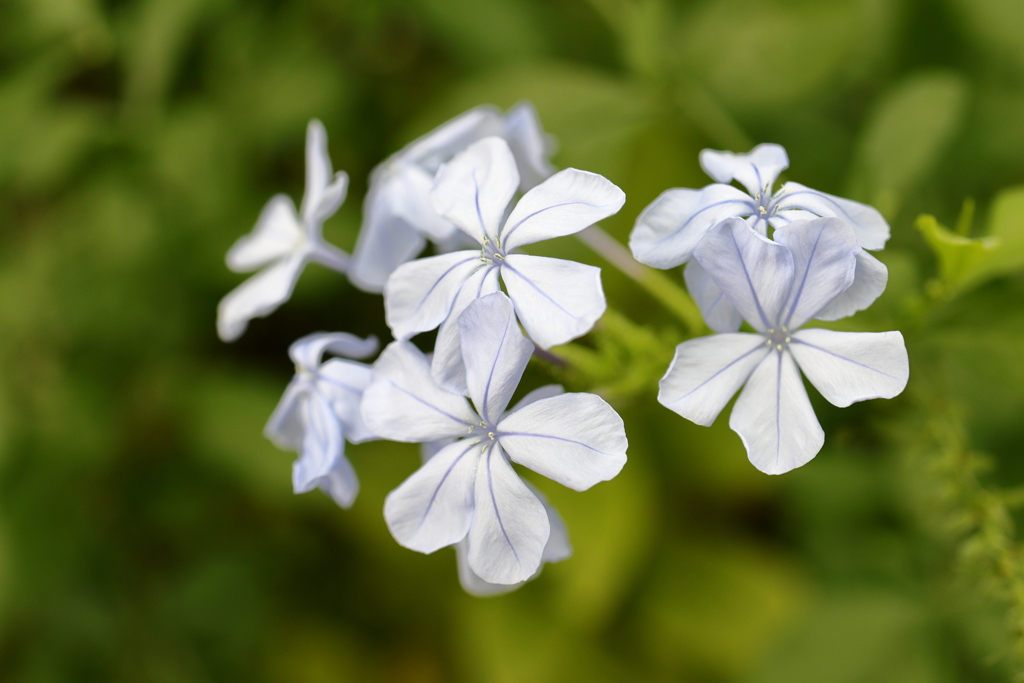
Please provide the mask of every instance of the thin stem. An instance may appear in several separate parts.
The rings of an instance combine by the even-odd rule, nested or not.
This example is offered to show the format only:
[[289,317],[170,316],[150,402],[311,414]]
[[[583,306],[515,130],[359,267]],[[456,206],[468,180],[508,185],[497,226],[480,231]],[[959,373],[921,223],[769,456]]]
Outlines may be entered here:
[[697,335],[707,331],[699,309],[685,290],[675,284],[661,272],[636,262],[627,249],[596,224],[576,234],[581,241],[627,276],[636,282],[664,305],[682,321],[691,334]]

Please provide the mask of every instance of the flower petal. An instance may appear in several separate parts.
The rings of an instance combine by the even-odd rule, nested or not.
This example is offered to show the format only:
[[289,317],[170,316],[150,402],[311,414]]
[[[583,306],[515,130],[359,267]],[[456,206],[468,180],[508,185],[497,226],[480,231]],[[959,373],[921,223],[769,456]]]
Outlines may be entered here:
[[[527,488],[539,499],[547,514],[550,527],[550,533],[542,555],[542,563],[528,581],[537,578],[545,562],[559,562],[571,556],[572,550],[564,522],[557,511],[549,503],[544,495],[528,482],[524,482]],[[476,574],[469,565],[468,557],[470,546],[468,536],[455,545],[460,584],[467,593],[479,597],[486,597],[508,593],[522,585],[525,581],[513,584],[496,584],[485,581]]]
[[498,440],[512,460],[577,491],[585,490],[599,482],[613,478],[624,467],[628,444],[622,420],[613,408],[597,395],[584,393],[569,393],[537,401],[510,414],[498,424]]
[[358,480],[351,465],[344,456],[344,440],[341,426],[327,401],[314,392],[304,395],[301,408],[305,421],[305,426],[299,458],[293,464],[293,489],[295,493],[303,493],[322,487],[341,507],[348,508],[353,504],[359,488]]
[[734,180],[739,181],[752,195],[767,194],[780,173],[789,166],[788,155],[782,146],[771,143],[764,143],[758,145],[747,153],[736,153],[706,149],[700,153],[700,164],[707,174],[719,183],[728,183]]
[[509,414],[545,398],[561,395],[565,393],[564,387],[557,384],[551,384],[537,388],[528,393],[510,409]]
[[405,340],[418,333],[433,329],[443,322],[448,316],[454,301],[464,283],[478,270],[488,265],[480,260],[480,253],[476,251],[461,251],[422,259],[403,264],[393,272],[384,288],[384,299],[386,320],[396,339]]
[[450,237],[459,230],[450,222],[437,214],[431,201],[431,193],[434,183],[434,174],[415,164],[398,162],[397,167],[390,173],[381,190],[390,211],[431,240],[439,241]]
[[599,268],[566,260],[512,253],[501,265],[501,275],[520,321],[533,341],[544,349],[569,341],[588,332],[605,311],[606,303],[601,284]]
[[734,332],[738,331],[742,323],[742,317],[737,309],[702,267],[698,261],[692,260],[686,264],[684,271],[684,278],[688,291],[697,304],[706,323],[713,331],[721,333]]
[[721,222],[706,235],[694,252],[694,256],[718,287],[739,311],[743,318],[758,331],[765,332],[775,327],[792,283],[794,270],[793,257],[789,249],[756,233],[743,220],[732,218]]
[[287,195],[279,194],[271,198],[263,208],[255,226],[250,233],[238,239],[227,253],[226,260],[228,267],[234,272],[249,272],[256,270],[273,261],[290,255],[297,251],[301,243],[303,230],[291,199]]
[[290,297],[296,282],[305,265],[306,259],[304,254],[299,253],[271,264],[251,277],[226,295],[218,305],[217,327],[220,338],[226,342],[234,341],[244,333],[250,320],[256,317],[265,317],[275,310]]
[[796,329],[800,327],[838,296],[852,285],[856,266],[856,253],[861,250],[851,229],[843,220],[835,218],[821,218],[810,221],[799,221],[777,229],[773,239],[788,248],[792,254],[795,272],[787,301],[779,320],[783,328]]
[[408,442],[423,442],[464,435],[480,421],[464,397],[446,391],[435,384],[430,375],[429,360],[410,342],[393,342],[384,351],[374,365],[370,386],[364,391],[361,409],[364,422],[371,432],[383,438]]
[[807,463],[817,454],[824,442],[824,435],[812,408],[795,362],[787,351],[775,351],[754,370],[737,400],[730,417],[729,426],[741,437],[751,462],[757,469],[768,474],[781,474]]
[[466,378],[470,396],[480,415],[490,424],[494,424],[506,409],[534,350],[534,345],[521,334],[510,299],[505,294],[498,292],[471,302],[457,319],[466,370]]
[[473,108],[446,122],[433,130],[410,143],[391,158],[416,163],[432,174],[446,161],[472,143],[488,136],[501,135],[506,127],[500,110],[492,105],[482,105]]
[[501,246],[510,251],[534,242],[575,233],[617,212],[625,202],[625,194],[615,185],[600,175],[571,168],[562,170],[529,191],[521,198],[509,216],[500,232]]
[[741,333],[730,333],[691,339],[678,345],[672,363],[660,382],[659,403],[699,425],[710,426],[727,403],[771,350],[763,336]]
[[[414,258],[421,253],[426,245],[426,238],[403,217],[396,214],[390,201],[391,194],[388,187],[371,186],[364,203],[364,218],[352,257],[348,273],[349,278],[356,286],[365,291],[375,293],[381,292],[391,273],[402,264]],[[431,206],[430,215],[436,215]]]
[[332,177],[332,166],[328,152],[326,131],[322,123],[316,119],[312,119],[307,126],[306,151],[306,187],[300,212],[304,222],[317,237],[319,233],[319,227],[322,222],[335,213],[344,201],[348,185],[348,175],[340,171]]
[[474,516],[474,489],[482,447],[474,440],[461,440],[446,447],[429,460],[385,498],[384,515],[389,529],[394,537],[402,546],[425,553],[456,543],[466,536]]
[[335,358],[328,361],[320,367],[315,379],[315,390],[330,404],[333,411],[341,422],[345,438],[352,443],[359,443],[377,438],[375,434],[367,427],[361,415],[360,409],[363,392],[370,383],[372,372],[371,367],[364,364]]
[[823,320],[837,320],[852,315],[858,311],[868,308],[884,291],[887,283],[888,273],[885,265],[866,251],[861,250],[856,253],[856,266],[852,285],[835,298],[816,314],[816,318]]
[[800,209],[822,216],[834,216],[846,220],[851,226],[861,247],[865,249],[874,250],[882,249],[890,236],[890,227],[879,211],[869,205],[814,190],[795,182],[787,182],[779,191],[776,203],[779,210]]
[[466,372],[460,340],[458,321],[460,315],[471,302],[481,297],[500,291],[497,267],[480,268],[470,276],[460,290],[453,303],[449,314],[438,330],[433,357],[431,363],[433,378],[438,385],[454,393],[469,395],[469,391],[466,381]]
[[548,160],[552,145],[543,130],[536,111],[532,103],[528,101],[522,101],[510,108],[504,115],[505,131],[504,135],[515,157],[521,178],[520,186],[525,192],[553,174],[555,170]]
[[354,359],[364,358],[376,352],[379,346],[377,338],[373,336],[362,339],[352,334],[343,332],[335,333],[318,332],[300,338],[289,347],[289,356],[296,365],[310,372],[314,371],[320,363],[324,352],[328,352]]
[[529,579],[538,570],[550,532],[550,525],[545,508],[534,494],[527,488],[506,459],[499,445],[494,444],[483,454],[477,469],[475,488],[475,507],[468,535],[469,545],[468,561],[473,572],[488,583],[513,584]]
[[519,176],[512,153],[505,141],[497,137],[487,137],[472,144],[438,170],[431,195],[431,199],[436,212],[454,224],[482,244],[485,239],[496,242],[502,218],[519,184]]
[[726,218],[749,216],[757,210],[750,196],[731,186],[714,183],[700,190],[679,188],[666,190],[639,215],[629,240],[629,245],[635,258],[642,263],[661,269],[676,267],[690,260],[697,245],[710,229]]
[[299,450],[305,428],[305,424],[300,414],[301,400],[303,394],[309,391],[309,384],[294,377],[286,389],[264,428],[264,435],[278,447],[283,450]]
[[855,402],[877,398],[891,398],[902,392],[909,378],[909,361],[901,332],[865,333],[838,332],[822,329],[805,329],[794,334],[790,350],[806,377],[830,403],[843,408]]

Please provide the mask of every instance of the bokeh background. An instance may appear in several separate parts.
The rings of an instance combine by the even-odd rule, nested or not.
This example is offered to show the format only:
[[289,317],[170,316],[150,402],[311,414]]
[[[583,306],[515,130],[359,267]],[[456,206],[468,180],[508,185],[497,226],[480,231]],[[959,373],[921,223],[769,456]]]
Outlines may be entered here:
[[[1024,591],[1014,521],[1024,475],[1024,276],[1024,193],[1024,107],[1024,5],[1014,0],[48,0],[0,1],[0,680],[8,682],[405,681],[669,681],[789,683],[1007,681],[1018,671]],[[335,166],[352,175],[350,199],[324,229],[333,243],[352,248],[370,168],[410,140],[477,103],[509,105],[531,99],[559,145],[555,163],[600,172],[627,191],[626,207],[603,227],[624,242],[638,212],[665,188],[704,186],[696,155],[704,147],[745,151],[762,140],[784,144],[793,163],[785,178],[877,205],[892,223],[889,289],[873,308],[839,325],[843,330],[903,330],[911,353],[911,383],[902,397],[838,410],[810,391],[828,440],[815,461],[787,475],[771,478],[754,470],[723,417],[713,428],[698,428],[655,403],[656,381],[687,329],[643,290],[608,266],[603,277],[612,312],[593,334],[566,350],[570,369],[531,365],[524,389],[554,380],[607,396],[626,419],[631,459],[620,477],[581,495],[538,481],[567,521],[576,555],[510,596],[475,600],[458,587],[453,551],[424,556],[398,547],[381,519],[383,497],[418,466],[415,446],[373,442],[348,449],[364,485],[354,509],[344,512],[318,491],[298,497],[290,491],[290,454],[275,450],[260,431],[292,373],[286,346],[312,330],[342,330],[388,338],[379,297],[357,292],[342,276],[315,265],[307,269],[291,302],[229,346],[215,338],[215,303],[243,278],[226,270],[222,256],[274,192],[302,195],[304,126],[311,116],[325,121]],[[607,266],[571,237],[542,246],[548,252]]]

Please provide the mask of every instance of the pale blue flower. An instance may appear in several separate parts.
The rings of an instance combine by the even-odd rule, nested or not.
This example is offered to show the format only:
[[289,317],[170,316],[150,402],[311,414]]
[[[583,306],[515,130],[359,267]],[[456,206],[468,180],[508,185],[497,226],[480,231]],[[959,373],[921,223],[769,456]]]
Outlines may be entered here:
[[343,509],[351,506],[358,492],[359,484],[355,472],[344,454],[345,441],[360,443],[377,437],[365,426],[360,411],[362,392],[370,382],[371,370],[369,365],[336,358],[321,363],[323,354],[328,352],[353,358],[363,358],[375,352],[378,346],[376,338],[361,339],[346,333],[315,333],[302,338],[291,345],[289,353],[297,372],[265,427],[265,435],[282,449],[298,451],[299,457],[293,465],[293,487],[296,494],[319,488],[332,497]]
[[512,150],[520,177],[520,189],[525,192],[551,175],[555,170],[548,161],[552,145],[542,129],[534,107],[528,102],[521,102],[503,114],[498,108],[486,105],[471,109],[411,143],[376,167],[371,175],[368,193],[364,203],[364,218],[349,274],[351,281],[365,291],[380,292],[394,269],[420,254],[429,238],[443,252],[464,248],[473,243],[451,223],[434,210],[430,197],[434,176],[439,167],[472,143],[489,136],[497,136],[506,140]]
[[439,169],[431,195],[435,210],[475,241],[477,248],[423,259],[403,264],[391,275],[384,290],[386,319],[396,339],[403,340],[440,326],[432,363],[435,380],[454,391],[465,391],[465,370],[461,358],[456,321],[460,312],[474,299],[499,290],[499,274],[515,307],[516,314],[534,343],[545,349],[587,333],[606,308],[598,267],[558,259],[515,253],[520,247],[542,240],[575,233],[618,211],[626,198],[620,189],[600,175],[566,168],[526,193],[508,214],[507,208],[521,182],[512,153],[504,140],[491,136],[473,144]]
[[[700,154],[701,167],[717,182],[700,189],[675,188],[665,191],[640,214],[630,237],[630,246],[635,258],[642,263],[664,269],[688,263],[685,274],[688,289],[700,307],[709,327],[720,333],[739,330],[741,316],[699,262],[691,260],[695,249],[709,230],[728,217],[743,217],[759,234],[767,236],[769,225],[777,229],[794,221],[825,217],[837,217],[846,221],[853,230],[860,248],[856,254],[856,270],[854,284],[814,317],[825,320],[836,320],[868,307],[884,290],[887,280],[887,270],[883,264],[864,250],[881,250],[890,236],[890,227],[877,210],[867,205],[814,190],[794,182],[787,182],[776,192],[771,191],[778,175],[790,165],[785,149],[775,144],[761,144],[745,155],[705,149]],[[727,184],[735,180],[746,188],[747,193]]]
[[308,125],[306,143],[306,185],[301,207],[297,213],[292,199],[283,194],[274,196],[264,207],[252,232],[238,240],[229,251],[226,258],[228,267],[235,272],[260,271],[224,297],[218,307],[217,327],[220,338],[228,343],[242,336],[251,318],[268,316],[290,297],[299,276],[308,262],[317,262],[344,273],[350,260],[347,254],[324,241],[322,234],[322,223],[337,211],[345,199],[349,179],[344,172],[333,173],[327,149],[326,131],[321,123],[314,119]]
[[385,499],[385,518],[394,537],[403,546],[426,553],[464,541],[465,561],[475,576],[488,583],[510,585],[530,579],[541,566],[551,534],[551,521],[545,506],[510,466],[513,461],[580,492],[617,475],[626,461],[627,442],[623,422],[611,406],[595,395],[574,393],[549,396],[505,412],[532,353],[534,345],[520,333],[510,300],[499,292],[469,303],[457,322],[464,351],[469,402],[465,396],[447,391],[433,380],[428,360],[412,343],[399,341],[388,346],[374,365],[372,381],[364,393],[362,412],[369,429],[385,439],[422,443],[454,438]]
[[725,333],[689,340],[679,345],[671,365],[660,384],[659,403],[698,424],[709,426],[737,391],[744,387],[733,409],[728,425],[741,436],[751,462],[764,473],[780,474],[805,464],[819,451],[825,440],[800,376],[800,370],[828,401],[840,407],[872,398],[892,398],[902,391],[909,377],[909,361],[900,332],[854,333],[799,328],[853,284],[859,244],[847,222],[834,218],[795,221],[776,230],[775,241],[767,240],[739,218],[728,218],[709,230],[694,252],[694,257],[757,334]]

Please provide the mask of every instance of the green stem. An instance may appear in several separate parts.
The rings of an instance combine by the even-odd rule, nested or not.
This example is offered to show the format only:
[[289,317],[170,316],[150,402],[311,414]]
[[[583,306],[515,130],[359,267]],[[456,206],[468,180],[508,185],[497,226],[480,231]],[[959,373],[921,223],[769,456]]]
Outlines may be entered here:
[[628,277],[633,280],[664,305],[682,321],[691,335],[695,336],[703,334],[707,331],[700,311],[688,293],[661,272],[638,263],[626,248],[598,226],[594,225],[577,234],[580,240]]

